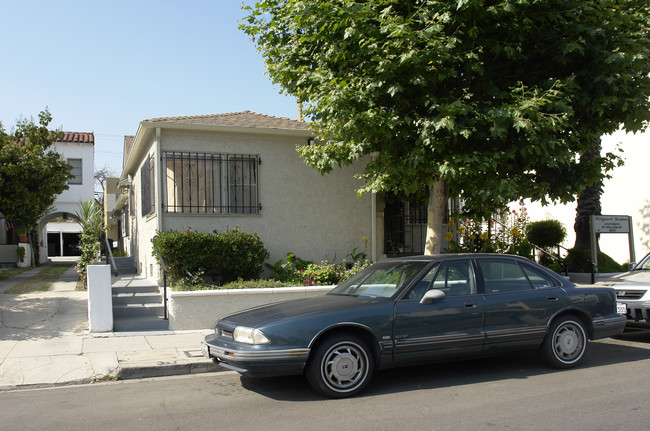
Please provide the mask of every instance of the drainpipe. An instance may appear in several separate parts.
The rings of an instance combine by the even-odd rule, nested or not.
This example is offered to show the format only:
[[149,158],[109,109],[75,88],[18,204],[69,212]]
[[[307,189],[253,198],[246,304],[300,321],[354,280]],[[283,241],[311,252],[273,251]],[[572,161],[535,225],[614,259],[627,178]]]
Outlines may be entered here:
[[[155,156],[154,160],[156,160],[154,167],[155,188],[156,208],[156,222],[157,232],[162,232],[162,173],[163,171],[161,166],[162,162],[161,143],[161,127],[156,127],[156,143]],[[167,299],[166,297],[167,293],[165,288],[163,300],[165,307],[165,317],[166,315]],[[161,269],[154,259],[156,274],[160,275]]]
[[156,196],[156,218],[157,230],[160,231],[162,230],[162,174],[161,164],[162,162],[161,143],[161,128],[157,126],[156,131],[156,140],[155,161],[156,159],[155,168],[155,184],[154,184]]

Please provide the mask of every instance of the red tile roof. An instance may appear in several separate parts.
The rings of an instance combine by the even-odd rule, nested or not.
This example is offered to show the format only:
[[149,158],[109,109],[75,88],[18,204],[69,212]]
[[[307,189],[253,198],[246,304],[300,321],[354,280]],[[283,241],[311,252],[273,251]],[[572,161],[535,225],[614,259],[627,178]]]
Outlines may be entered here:
[[94,145],[94,132],[62,132],[63,136],[59,139],[57,139],[57,142],[78,143],[90,143]]

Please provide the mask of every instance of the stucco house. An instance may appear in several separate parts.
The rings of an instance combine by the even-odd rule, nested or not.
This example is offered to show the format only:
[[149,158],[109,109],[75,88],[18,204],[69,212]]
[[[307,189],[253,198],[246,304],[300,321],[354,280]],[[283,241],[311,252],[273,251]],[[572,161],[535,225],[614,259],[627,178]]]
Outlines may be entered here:
[[[53,147],[72,167],[73,178],[68,181],[69,189],[57,196],[50,213],[40,220],[37,227],[39,240],[39,249],[40,263],[46,262],[49,256],[58,256],[77,253],[73,251],[78,242],[78,236],[81,231],[79,224],[74,222],[51,224],[49,223],[58,218],[70,219],[74,217],[80,201],[87,201],[94,198],[94,134],[90,132],[63,132],[62,137],[54,143]],[[0,262],[9,263],[18,261],[15,253],[17,238],[11,223],[0,216]]]
[[[113,216],[119,220],[119,239],[128,254],[135,258],[140,273],[156,280],[160,271],[152,254],[152,239],[157,231],[184,230],[188,229],[209,232],[237,228],[259,235],[270,254],[269,263],[285,258],[289,251],[304,259],[339,261],[351,253],[354,247],[367,253],[369,258],[376,260],[384,253],[384,205],[377,202],[377,196],[368,194],[359,197],[356,191],[362,183],[353,176],[363,169],[363,160],[354,166],[341,168],[327,175],[322,175],[303,161],[296,150],[300,146],[312,143],[314,136],[305,122],[244,111],[235,113],[200,116],[157,118],[141,121],[135,137],[126,137],[123,168],[119,183],[122,192],[116,200]],[[397,209],[404,214],[405,203]],[[403,222],[400,228],[406,236]]]

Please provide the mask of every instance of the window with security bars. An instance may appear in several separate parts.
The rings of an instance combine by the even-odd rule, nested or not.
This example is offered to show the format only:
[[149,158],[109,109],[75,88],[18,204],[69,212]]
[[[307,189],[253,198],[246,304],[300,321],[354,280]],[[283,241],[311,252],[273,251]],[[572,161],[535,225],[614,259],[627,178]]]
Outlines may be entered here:
[[260,210],[258,195],[258,169],[260,162],[259,156],[249,155],[233,155],[221,154],[165,152],[163,156],[164,186],[163,209],[169,213],[200,213],[223,214],[258,214]]
[[153,213],[155,208],[155,174],[154,157],[150,155],[145,161],[141,169],[141,181],[142,185],[141,189],[142,201],[142,217],[147,216]]

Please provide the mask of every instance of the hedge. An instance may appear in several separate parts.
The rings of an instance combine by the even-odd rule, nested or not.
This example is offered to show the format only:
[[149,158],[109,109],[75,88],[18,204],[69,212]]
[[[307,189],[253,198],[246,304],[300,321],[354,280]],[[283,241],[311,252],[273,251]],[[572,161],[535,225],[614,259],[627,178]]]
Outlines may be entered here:
[[244,232],[238,228],[221,232],[207,233],[187,230],[183,231],[176,230],[167,232],[159,232],[153,237],[154,255],[158,259],[157,252],[164,261],[168,268],[171,281],[176,282],[188,279],[208,278],[220,284],[235,281],[239,279],[248,280],[259,278],[262,271],[264,261],[268,258],[269,254],[258,235]]

